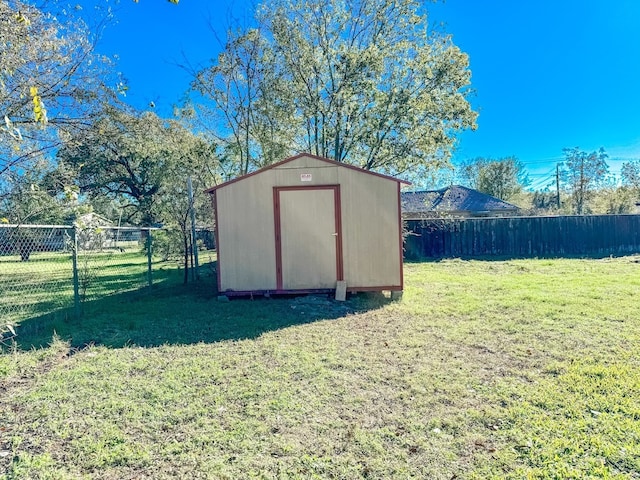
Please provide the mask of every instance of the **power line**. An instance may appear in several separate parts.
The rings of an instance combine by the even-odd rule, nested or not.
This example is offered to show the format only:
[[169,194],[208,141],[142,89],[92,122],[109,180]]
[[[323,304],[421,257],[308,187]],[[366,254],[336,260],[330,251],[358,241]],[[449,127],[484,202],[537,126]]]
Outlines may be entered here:
[[534,189],[551,186],[556,178],[550,176],[549,177],[542,179],[536,181],[527,186],[527,188]]
[[564,157],[553,157],[553,158],[531,161],[524,161],[520,162],[524,165],[546,164],[551,163],[556,163],[564,161]]
[[[552,163],[561,163],[565,161],[565,157],[563,156],[531,161],[520,161],[524,165],[542,165]],[[640,159],[640,155],[636,156],[611,156],[606,159],[609,161],[636,161]]]
[[555,165],[553,168],[545,173],[528,173],[527,171],[527,176],[548,176],[556,173],[556,169]]

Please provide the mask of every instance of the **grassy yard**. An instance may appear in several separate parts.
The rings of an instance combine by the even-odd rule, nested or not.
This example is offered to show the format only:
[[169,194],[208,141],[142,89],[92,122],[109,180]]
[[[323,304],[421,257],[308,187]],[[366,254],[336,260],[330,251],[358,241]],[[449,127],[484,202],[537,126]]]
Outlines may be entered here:
[[[28,262],[21,262],[19,256],[0,256],[0,319],[12,323],[37,315],[48,316],[68,316],[73,314],[74,299],[73,264],[71,253],[61,252],[37,252],[31,254]],[[78,282],[78,292],[84,308],[93,301],[118,292],[138,290],[148,285],[148,262],[146,254],[136,246],[126,251],[108,250],[97,252],[81,251],[77,260]],[[152,264],[152,279],[155,284],[167,282],[180,283],[182,279],[177,271],[175,262],[165,262],[154,256]]]
[[341,305],[327,300],[296,298],[216,301],[212,286],[206,281],[196,289],[161,285],[146,296],[117,295],[91,303],[92,315],[79,321],[50,316],[27,320],[20,325],[17,351],[0,354],[0,479],[135,478],[396,479],[495,479],[640,478],[640,256],[611,259],[472,261],[453,260],[405,265],[405,297],[397,304],[375,295],[359,296]]

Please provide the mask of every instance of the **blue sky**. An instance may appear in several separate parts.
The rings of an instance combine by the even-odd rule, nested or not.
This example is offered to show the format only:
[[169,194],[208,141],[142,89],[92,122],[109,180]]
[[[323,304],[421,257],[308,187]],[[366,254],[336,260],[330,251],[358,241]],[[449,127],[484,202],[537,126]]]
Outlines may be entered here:
[[[556,163],[562,160],[562,148],[578,146],[585,150],[594,150],[602,146],[609,152],[611,172],[617,172],[622,161],[640,156],[640,0],[536,0],[449,0],[428,7],[431,23],[444,23],[444,31],[453,35],[454,42],[470,56],[474,94],[471,102],[480,113],[477,131],[462,133],[454,161],[480,156],[495,157],[515,155],[525,163],[535,187],[543,187],[551,181]],[[177,65],[186,61],[197,68],[216,57],[220,44],[214,32],[222,39],[229,17],[249,22],[253,3],[249,0],[181,0],[178,6],[163,0],[121,0],[116,9],[118,23],[107,28],[97,49],[102,53],[119,55],[118,68],[128,80],[130,89],[126,98],[134,107],[145,108],[153,101],[159,114],[168,116],[189,86],[189,75]]]

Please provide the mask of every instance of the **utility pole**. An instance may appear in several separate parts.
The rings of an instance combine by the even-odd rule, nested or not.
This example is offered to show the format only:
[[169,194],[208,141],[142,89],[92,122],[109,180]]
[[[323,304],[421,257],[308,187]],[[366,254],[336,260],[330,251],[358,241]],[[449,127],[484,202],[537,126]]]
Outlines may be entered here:
[[561,205],[560,198],[560,179],[559,164],[557,164],[556,167],[556,201],[558,210],[559,210]]
[[578,215],[583,213],[583,209],[585,193],[585,175],[584,171],[585,167],[585,154],[580,154],[580,172],[579,195],[579,200],[580,201],[576,202],[578,207],[577,211]]

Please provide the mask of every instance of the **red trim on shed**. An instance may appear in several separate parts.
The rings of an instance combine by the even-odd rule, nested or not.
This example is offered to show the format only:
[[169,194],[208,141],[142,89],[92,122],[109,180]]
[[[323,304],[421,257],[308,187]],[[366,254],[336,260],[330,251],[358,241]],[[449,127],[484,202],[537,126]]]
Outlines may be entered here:
[[216,251],[216,266],[217,286],[217,290],[220,291],[221,287],[221,279],[220,256],[220,247],[218,230],[218,213],[217,196],[214,190],[211,194],[211,199],[213,206],[215,223],[214,227],[215,227],[214,235],[215,233]]
[[[329,294],[335,292],[335,289],[302,289],[292,290],[279,289],[275,290],[254,290],[242,291],[228,290],[224,292],[220,292],[222,295],[231,296],[274,295],[287,295],[320,294]],[[402,287],[395,285],[397,286],[385,286],[351,287],[347,287],[347,292],[351,293],[364,292],[401,291],[402,291]]]
[[343,250],[342,218],[341,193],[339,184],[334,190],[334,208],[336,231],[338,234],[336,237],[336,261],[337,281],[344,281]]
[[273,187],[273,195],[274,225],[275,241],[276,279],[276,286],[279,291],[283,288],[282,269],[282,256],[281,233],[280,208],[279,189],[278,187]]
[[258,170],[228,181],[205,190],[206,193],[211,193],[218,189],[237,182],[249,177],[256,175],[267,170],[273,169],[303,157],[307,157],[333,165],[347,168],[367,174],[394,181],[403,184],[410,185],[410,182],[379,173],[366,170],[356,166],[307,153],[301,153],[294,156],[270,165]]
[[281,293],[302,292],[299,290],[283,290],[282,265],[281,221],[280,214],[280,191],[286,191],[315,190],[333,190],[334,194],[334,223],[337,234],[336,239],[336,278],[338,282],[344,279],[343,264],[342,232],[341,209],[340,185],[314,185],[310,186],[273,186],[274,225],[275,235],[276,279],[277,293]]
[[403,251],[404,247],[403,228],[403,222],[401,210],[401,195],[400,182],[397,186],[398,206],[398,217],[399,241],[399,254],[400,276],[400,289],[403,290],[404,279],[403,276]]

